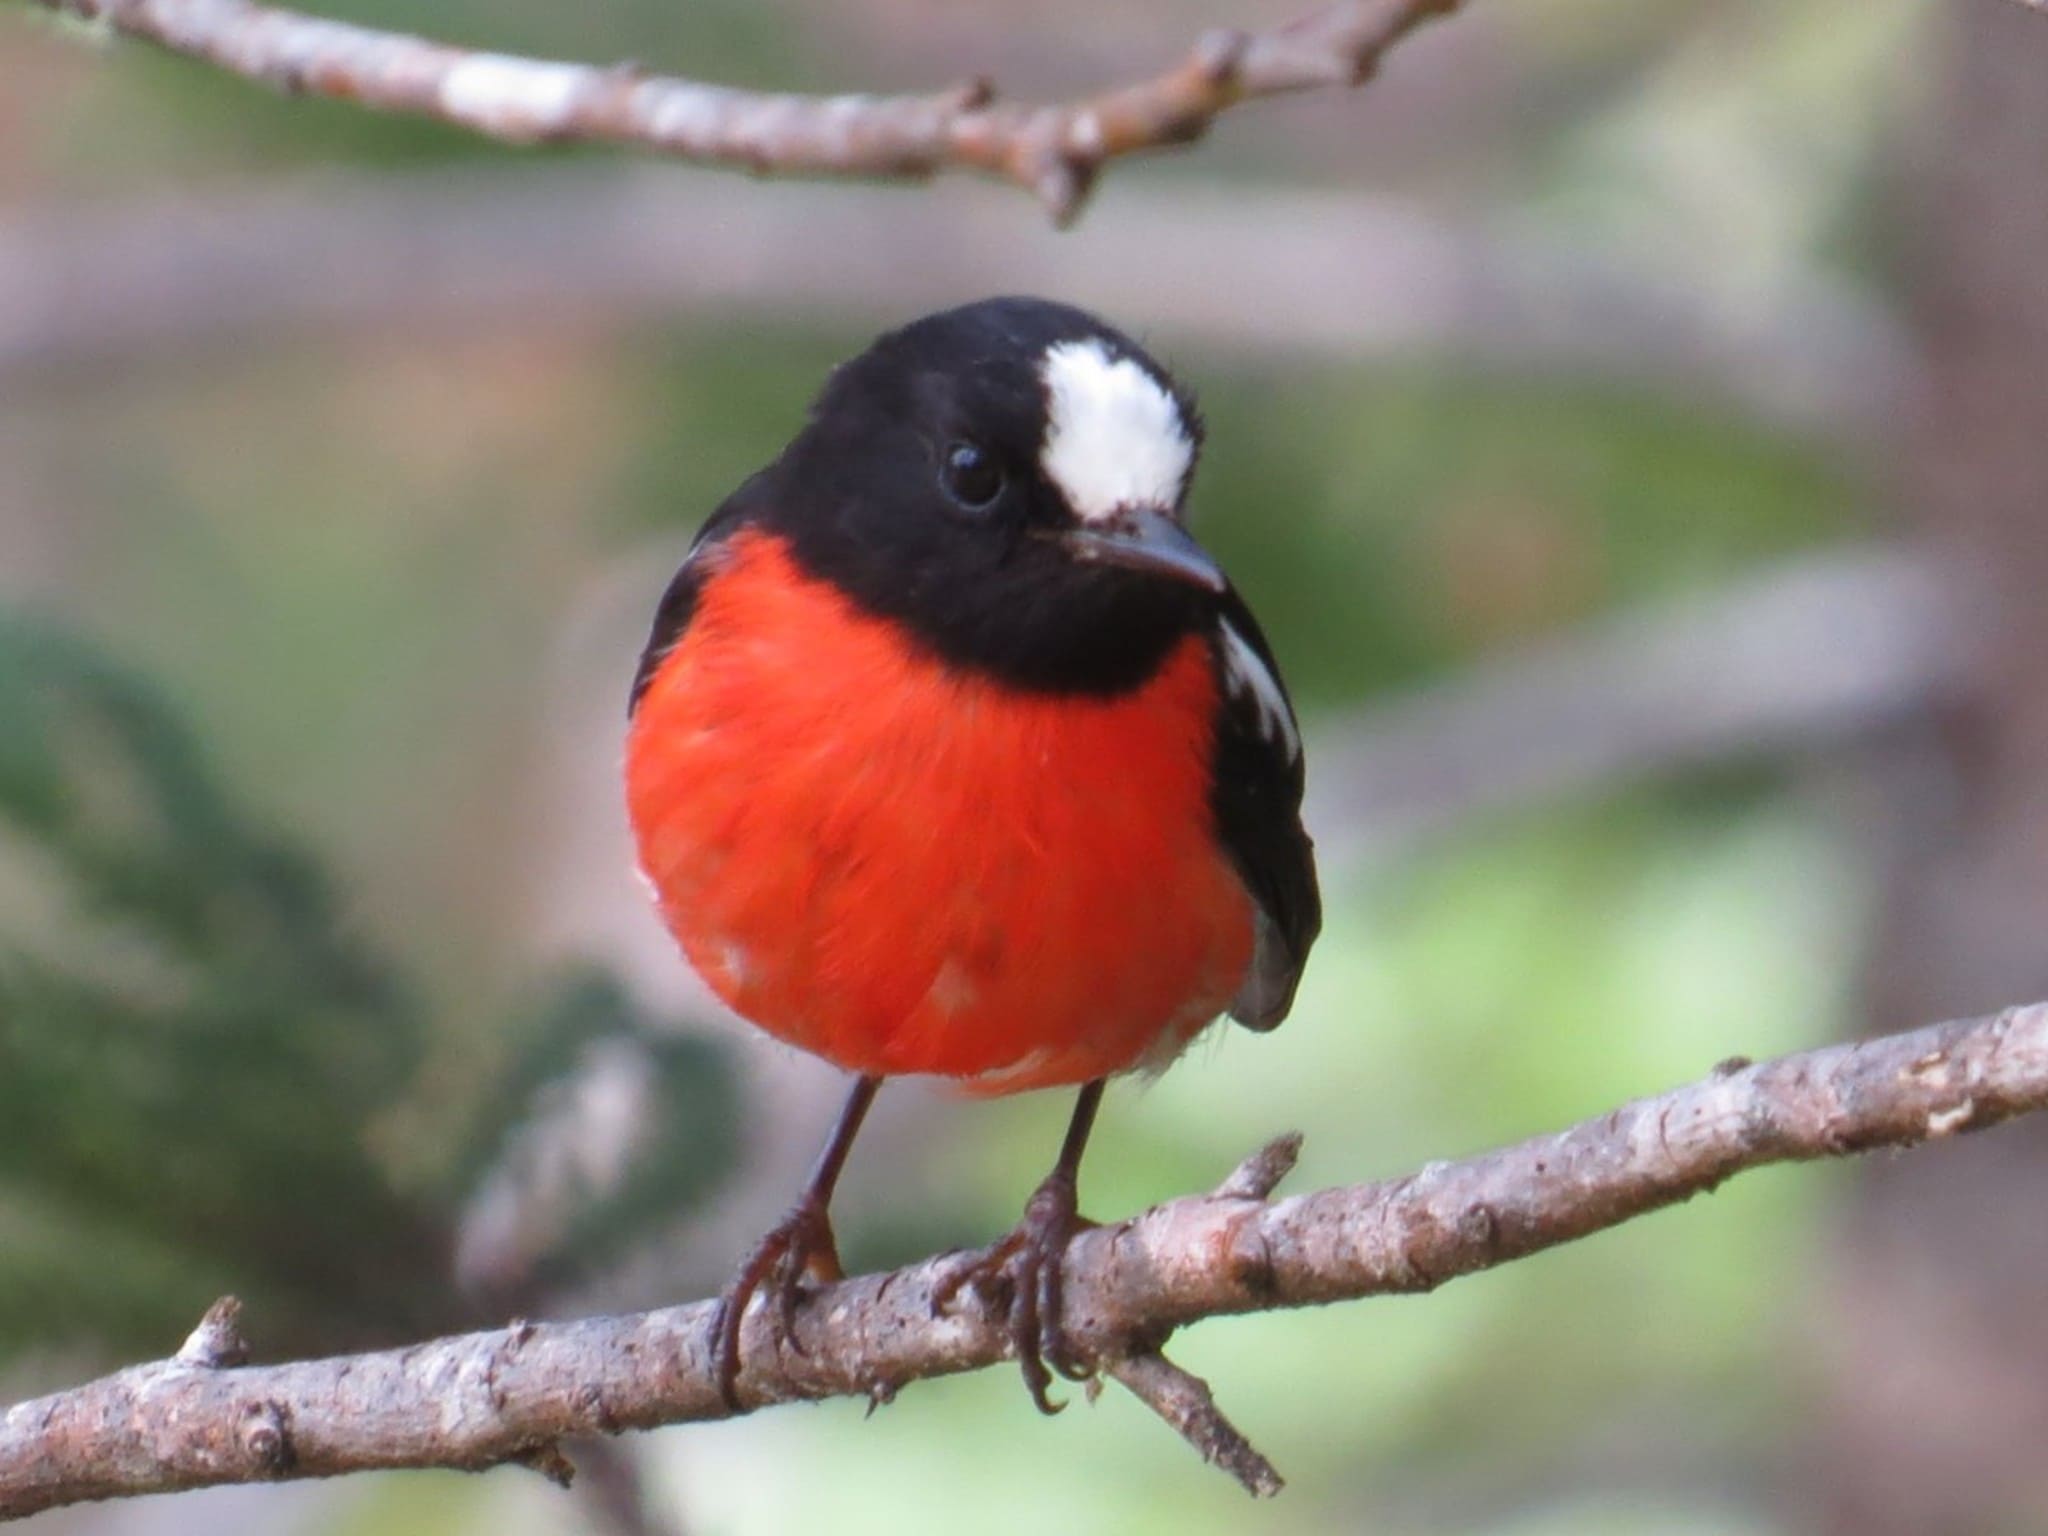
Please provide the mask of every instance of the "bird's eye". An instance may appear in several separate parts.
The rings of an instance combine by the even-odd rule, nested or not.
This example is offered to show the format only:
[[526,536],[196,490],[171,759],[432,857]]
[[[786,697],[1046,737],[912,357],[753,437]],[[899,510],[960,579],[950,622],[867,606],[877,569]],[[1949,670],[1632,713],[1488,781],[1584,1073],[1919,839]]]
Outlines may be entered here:
[[993,455],[975,443],[963,440],[951,443],[942,452],[940,468],[941,486],[949,498],[966,510],[985,511],[999,496],[1003,488],[1003,473]]

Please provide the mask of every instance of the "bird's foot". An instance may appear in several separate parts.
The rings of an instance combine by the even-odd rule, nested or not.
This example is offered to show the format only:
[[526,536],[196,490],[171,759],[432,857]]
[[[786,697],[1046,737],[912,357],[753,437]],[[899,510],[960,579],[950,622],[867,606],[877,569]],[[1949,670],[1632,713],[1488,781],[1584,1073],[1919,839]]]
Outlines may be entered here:
[[720,1397],[729,1409],[739,1409],[736,1386],[740,1363],[740,1337],[746,1313],[754,1296],[766,1290],[770,1302],[773,1337],[778,1348],[786,1346],[800,1354],[804,1352],[795,1334],[795,1311],[804,1294],[806,1279],[826,1284],[844,1277],[825,1203],[808,1197],[799,1201],[751,1250],[720,1297],[713,1323],[712,1369]]
[[933,1286],[934,1307],[941,1312],[951,1310],[964,1290],[972,1289],[985,1304],[1005,1311],[1014,1352],[1034,1402],[1042,1413],[1055,1414],[1066,1405],[1048,1397],[1054,1370],[1071,1381],[1088,1381],[1094,1376],[1094,1366],[1074,1349],[1064,1329],[1063,1260],[1071,1238],[1096,1224],[1079,1216],[1073,1177],[1055,1172],[1034,1192],[1017,1227],[986,1249],[957,1257],[941,1273]]

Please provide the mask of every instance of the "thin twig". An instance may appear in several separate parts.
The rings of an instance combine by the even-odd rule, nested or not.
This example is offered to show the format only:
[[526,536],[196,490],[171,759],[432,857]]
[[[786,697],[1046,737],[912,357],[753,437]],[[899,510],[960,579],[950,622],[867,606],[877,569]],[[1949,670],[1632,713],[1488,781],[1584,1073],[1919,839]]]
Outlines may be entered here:
[[1300,1132],[1290,1132],[1277,1137],[1244,1159],[1212,1193],[1212,1199],[1266,1200],[1297,1165],[1304,1139]]
[[1108,1363],[1104,1370],[1186,1439],[1205,1462],[1227,1472],[1254,1497],[1273,1497],[1284,1489],[1284,1480],[1275,1468],[1217,1407],[1208,1384],[1153,1350]]
[[1042,105],[1002,102],[985,79],[934,94],[893,96],[770,94],[648,73],[633,65],[602,67],[489,53],[239,0],[35,0],[45,6],[293,93],[322,94],[376,109],[428,116],[507,142],[601,142],[640,147],[685,160],[765,173],[919,179],[962,168],[1017,184],[1033,192],[1062,224],[1074,218],[1101,168],[1114,158],[1199,140],[1220,114],[1246,100],[1364,82],[1393,45],[1426,21],[1452,13],[1463,0],[1351,0],[1266,32],[1220,30],[1204,35],[1181,63],[1153,77],[1071,102]]
[[208,1310],[173,1358],[181,1364],[211,1369],[231,1368],[245,1363],[248,1357],[248,1347],[240,1332],[241,1303],[237,1297],[221,1297]]
[[[1208,1317],[1431,1289],[1449,1279],[1511,1261],[1709,1190],[1744,1168],[1922,1143],[2048,1107],[2048,1003],[1747,1066],[1731,1061],[1704,1080],[1523,1143],[1400,1178],[1267,1202],[1234,1194],[1186,1198],[1076,1237],[1065,1259],[1066,1326],[1074,1344],[1105,1366],[1152,1348],[1167,1331]],[[702,1302],[638,1315],[511,1327],[367,1355],[225,1370],[172,1360],[137,1367],[0,1414],[0,1519],[91,1499],[394,1467],[484,1468],[519,1460],[561,1470],[553,1449],[568,1437],[728,1416],[710,1366],[712,1303]],[[745,1407],[853,1395],[881,1401],[915,1380],[989,1367],[1009,1354],[1006,1320],[965,1309],[939,1316],[932,1292],[944,1258],[827,1286],[797,1312],[798,1349],[778,1353],[763,1313],[750,1315],[738,1392]]]

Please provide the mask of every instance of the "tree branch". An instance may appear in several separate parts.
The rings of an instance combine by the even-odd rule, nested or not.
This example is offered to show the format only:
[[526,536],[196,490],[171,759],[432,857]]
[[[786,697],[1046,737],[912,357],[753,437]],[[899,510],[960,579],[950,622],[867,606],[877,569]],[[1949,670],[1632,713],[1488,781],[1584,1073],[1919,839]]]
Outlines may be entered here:
[[[1724,401],[1773,428],[1861,445],[1889,430],[1916,388],[1914,359],[1895,321],[1871,297],[1827,273],[1782,274],[1766,293],[1708,261],[1654,260],[1501,214],[1445,218],[1402,199],[1349,192],[1191,184],[1133,187],[1093,215],[1086,243],[1018,240],[1006,195],[906,202],[880,220],[857,189],[815,187],[803,200],[741,195],[729,184],[664,175],[659,168],[527,164],[490,170],[343,173],[97,206],[11,207],[0,224],[0,388],[24,370],[80,366],[390,326],[435,340],[463,327],[558,319],[678,323],[766,316],[856,328],[988,292],[1058,292],[1148,332],[1251,357],[1355,359],[1449,354],[1461,365],[1519,373],[1586,375]],[[1201,262],[1160,262],[1161,250],[1202,252]]]
[[1788,560],[1706,594],[1604,618],[1479,663],[1407,694],[1380,700],[1318,732],[1307,816],[1325,869],[1397,857],[1421,842],[1482,817],[1657,775],[1739,760],[1769,761],[1878,736],[1968,694],[1967,657],[1959,640],[1953,574],[1919,550],[1877,546]]
[[1197,141],[1220,114],[1246,100],[1365,82],[1390,48],[1422,23],[1456,10],[1464,0],[1351,0],[1268,31],[1216,30],[1202,36],[1181,63],[1151,78],[1065,103],[1038,105],[997,101],[993,84],[980,79],[937,94],[902,96],[768,94],[647,73],[635,65],[595,66],[488,53],[239,0],[35,0],[41,5],[286,90],[335,97],[373,108],[426,116],[508,142],[599,142],[642,147],[684,160],[766,173],[918,179],[961,168],[1018,184],[1034,193],[1062,224],[1074,218],[1101,168],[1114,158]]
[[[1565,1131],[1400,1178],[1268,1202],[1292,1155],[1284,1142],[1253,1156],[1213,1195],[1182,1199],[1075,1238],[1066,1258],[1067,1324],[1075,1342],[1246,1480],[1265,1463],[1220,1419],[1199,1383],[1145,1362],[1170,1329],[1208,1317],[1422,1290],[1606,1228],[1706,1190],[1745,1168],[1921,1143],[2048,1106],[2048,1003],[1753,1065],[1731,1060],[1701,1082],[1627,1105]],[[13,1408],[0,1417],[0,1519],[80,1501],[202,1486],[400,1467],[479,1469],[514,1461],[562,1474],[562,1438],[726,1417],[709,1365],[710,1302],[636,1315],[508,1328],[351,1357],[260,1367],[224,1367],[210,1346]],[[776,1354],[760,1309],[750,1316],[739,1393],[745,1407],[856,1394],[881,1403],[912,1381],[986,1367],[1007,1357],[1004,1322],[971,1310],[935,1316],[931,1290],[943,1258],[826,1287],[798,1311],[799,1353]]]

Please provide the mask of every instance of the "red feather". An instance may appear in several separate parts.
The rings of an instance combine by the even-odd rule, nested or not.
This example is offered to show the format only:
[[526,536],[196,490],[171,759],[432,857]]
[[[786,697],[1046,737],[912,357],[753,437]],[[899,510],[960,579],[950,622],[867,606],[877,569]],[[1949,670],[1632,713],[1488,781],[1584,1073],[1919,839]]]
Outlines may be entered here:
[[1207,641],[1189,636],[1144,687],[1114,700],[1026,692],[950,668],[797,567],[779,538],[748,529],[715,554],[687,630],[650,681],[628,736],[628,801],[642,865],[690,962],[729,1005],[765,1030],[858,1074],[942,1074],[981,1094],[1077,1083],[1172,1055],[1227,1005],[1251,959],[1253,904],[1219,845],[1210,800],[1218,685]]

